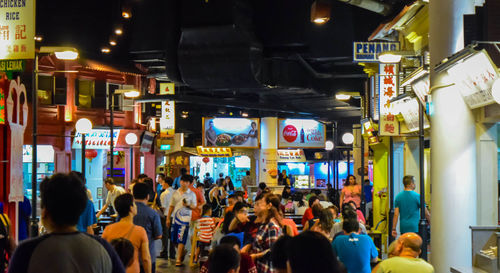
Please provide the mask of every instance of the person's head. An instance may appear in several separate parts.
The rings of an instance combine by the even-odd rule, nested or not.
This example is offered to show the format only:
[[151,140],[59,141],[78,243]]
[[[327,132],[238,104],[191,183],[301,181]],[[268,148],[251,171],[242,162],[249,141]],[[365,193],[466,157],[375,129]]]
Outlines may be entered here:
[[196,188],[202,193],[204,193],[205,185],[203,183],[199,182],[196,184]]
[[287,263],[288,257],[287,253],[289,246],[292,237],[285,235],[280,237],[279,237],[272,247],[271,252],[271,258],[272,264],[277,273],[286,273],[287,271]]
[[326,208],[322,210],[319,216],[319,225],[322,230],[328,233],[330,233],[331,230],[333,226],[333,223],[334,217],[331,210],[327,208]]
[[352,219],[357,219],[357,215],[356,210],[352,208],[352,206],[346,203],[345,202],[342,206],[342,215],[343,219],[354,218]]
[[110,243],[120,258],[121,261],[125,268],[131,265],[133,261],[134,251],[134,247],[132,243],[127,239],[123,238],[115,238],[117,239],[113,239]]
[[171,177],[165,177],[163,180],[162,185],[163,189],[166,189],[172,187],[173,183],[173,178]]
[[257,126],[256,122],[252,122],[251,125],[252,129],[256,129]]
[[311,207],[315,204],[319,204],[320,202],[319,198],[316,196],[311,196],[308,201],[309,205],[309,207],[313,208]]
[[256,216],[264,219],[267,224],[271,218],[278,217],[278,211],[274,205],[273,205],[277,200],[279,204],[279,200],[274,194],[270,193],[266,193],[258,196],[255,201],[254,210]]
[[365,185],[370,185],[371,183],[371,181],[369,179],[365,179],[364,182]]
[[246,171],[246,175],[249,176],[251,175],[250,171]]
[[333,249],[328,239],[320,233],[311,231],[305,231],[291,239],[287,246],[288,266],[288,272],[295,273],[309,273],[313,272],[318,273],[338,273],[340,272],[338,260],[334,254]]
[[236,195],[234,194],[230,194],[227,198],[228,206],[233,206],[237,201]]
[[222,178],[224,177],[224,174],[223,173],[219,173],[219,177]]
[[262,191],[267,188],[267,187],[266,183],[262,182],[258,184],[258,186],[261,191]]
[[236,202],[236,203],[233,208],[233,213],[234,213],[236,218],[241,222],[244,223],[248,221],[248,205],[243,202]]
[[284,187],[283,192],[290,193],[291,193],[291,187],[287,185],[287,186]]
[[352,200],[348,201],[347,204],[348,204],[355,210],[357,210],[357,206],[355,202]]
[[230,176],[226,176],[225,179],[226,183],[229,183],[231,180]]
[[391,242],[388,248],[388,258],[395,257],[395,256],[399,256],[400,253],[398,247],[398,240],[393,240],[395,241]]
[[147,200],[150,193],[150,188],[147,184],[143,183],[136,183],[138,184],[134,185],[132,193],[133,193],[133,197],[138,201],[142,201]]
[[338,207],[334,205],[329,206],[328,208],[332,214],[334,220],[335,219],[336,219],[337,216],[339,211]]
[[206,177],[210,177],[210,173],[207,172],[205,175]]
[[241,243],[239,239],[235,236],[229,235],[221,238],[219,244],[222,245],[228,245],[232,247],[239,252],[240,251]]
[[319,203],[315,203],[317,204],[313,204],[312,208],[311,206],[313,217],[317,219],[318,218],[319,218],[322,212],[323,208],[321,204]]
[[407,189],[414,190],[416,186],[415,187],[414,177],[411,175],[405,175],[403,179],[403,184],[406,190]]
[[144,182],[145,179],[149,177],[145,174],[143,173],[141,174],[139,174],[138,177],[137,176],[139,182]]
[[209,264],[208,273],[237,273],[239,270],[240,260],[240,256],[237,250],[234,249],[234,247],[226,244],[222,245],[217,245],[209,254],[208,266]]
[[107,178],[106,180],[105,178],[104,184],[107,190],[110,191],[114,189],[114,187],[115,187],[113,178]]
[[88,201],[87,192],[81,180],[75,175],[58,173],[53,175],[49,178],[45,178],[40,185],[41,203],[42,212],[41,216],[44,224],[49,231],[59,228],[63,228],[75,226],[78,222],[80,216],[84,210]]
[[180,179],[180,185],[183,190],[187,190],[190,185],[192,185],[192,184],[194,180],[193,176],[185,174],[186,175],[182,175]]
[[287,172],[284,168],[282,171],[282,175],[285,176],[286,176]]
[[70,174],[75,176],[79,178],[81,181],[84,186],[86,183],[85,178],[84,178],[82,173],[78,171],[71,171]]
[[202,208],[202,216],[211,216],[212,212],[212,208],[210,204],[204,204]]
[[397,241],[398,241],[397,250],[400,254],[404,252],[405,254],[410,255],[416,258],[420,255],[421,251],[422,241],[421,237],[417,234],[412,232],[402,234]]
[[213,127],[213,123],[214,124],[213,120],[211,120],[208,122],[209,128],[210,129],[214,128]]
[[344,232],[347,234],[349,234],[353,232],[356,233],[359,231],[359,223],[356,219],[350,218],[348,218],[343,220],[343,224],[342,224]]
[[356,185],[356,177],[353,175],[348,175],[347,180],[346,178],[345,186]]
[[328,183],[327,185],[327,189],[330,189],[328,190],[332,189],[332,187],[331,183]]
[[158,173],[156,179],[157,183],[158,183],[162,185],[163,185],[165,179],[165,175],[161,173],[159,175]]
[[[133,217],[137,214],[137,208],[134,202],[134,198],[131,194],[127,193],[125,194],[120,195],[115,199],[114,204],[114,206],[118,215],[120,218],[124,218],[130,215]],[[139,183],[136,185],[140,185],[144,183]],[[134,190],[135,192],[135,188],[134,186]]]

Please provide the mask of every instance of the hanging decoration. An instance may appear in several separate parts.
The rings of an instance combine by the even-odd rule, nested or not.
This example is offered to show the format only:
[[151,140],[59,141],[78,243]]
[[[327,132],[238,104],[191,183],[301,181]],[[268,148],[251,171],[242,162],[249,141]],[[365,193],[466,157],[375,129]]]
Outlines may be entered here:
[[85,159],[86,157],[89,161],[91,163],[93,159],[97,157],[97,154],[98,156],[97,150],[91,149],[87,149],[89,150],[85,150]]
[[201,160],[206,164],[208,164],[210,161],[211,160],[207,157],[205,157]]

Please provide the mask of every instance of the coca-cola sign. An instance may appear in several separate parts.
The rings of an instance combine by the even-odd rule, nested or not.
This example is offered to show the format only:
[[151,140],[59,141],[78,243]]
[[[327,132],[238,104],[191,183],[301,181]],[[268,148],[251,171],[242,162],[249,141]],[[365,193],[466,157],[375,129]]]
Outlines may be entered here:
[[321,123],[314,120],[306,119],[279,119],[279,127],[278,131],[279,135],[278,143],[280,148],[324,148],[325,144],[325,126]]
[[298,132],[295,126],[291,125],[286,125],[282,132],[282,134],[284,139],[288,142],[293,142],[297,139],[298,133]]

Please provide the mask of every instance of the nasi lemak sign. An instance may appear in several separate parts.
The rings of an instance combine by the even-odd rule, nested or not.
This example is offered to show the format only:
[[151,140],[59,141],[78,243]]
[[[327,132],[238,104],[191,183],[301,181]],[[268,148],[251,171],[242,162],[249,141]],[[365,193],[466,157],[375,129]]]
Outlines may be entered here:
[[388,51],[399,51],[399,42],[353,42],[353,60],[359,62],[378,62],[378,55],[383,52]]

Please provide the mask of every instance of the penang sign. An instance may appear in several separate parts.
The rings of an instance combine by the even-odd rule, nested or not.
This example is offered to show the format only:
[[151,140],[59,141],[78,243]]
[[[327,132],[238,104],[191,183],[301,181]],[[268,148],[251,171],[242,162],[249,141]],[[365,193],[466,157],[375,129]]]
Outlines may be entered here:
[[353,42],[353,60],[359,62],[378,62],[378,55],[383,52],[390,51],[399,51],[399,42]]

